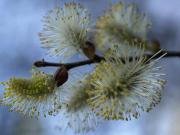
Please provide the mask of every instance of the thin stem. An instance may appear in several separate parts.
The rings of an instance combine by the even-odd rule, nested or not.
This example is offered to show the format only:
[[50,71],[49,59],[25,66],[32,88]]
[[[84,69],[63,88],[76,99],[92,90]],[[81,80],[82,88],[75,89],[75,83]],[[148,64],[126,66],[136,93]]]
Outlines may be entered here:
[[54,67],[58,67],[65,66],[68,70],[76,67],[83,66],[89,64],[97,63],[101,61],[102,60],[104,60],[104,58],[100,56],[96,55],[95,56],[93,60],[88,59],[90,60],[78,61],[80,62],[65,63],[55,63],[44,61],[44,59],[40,61],[37,61],[33,64],[37,67],[50,67],[48,66]]
[[[86,65],[91,64],[98,63],[103,60],[106,60],[102,57],[97,55],[96,54],[93,60],[86,60],[77,62],[69,63],[57,63],[47,62],[43,60],[41,61],[37,61],[33,64],[37,67],[50,67],[48,66],[56,67],[60,67],[64,65],[67,69],[68,70],[73,69],[71,68],[75,68],[77,67]],[[159,54],[152,58],[157,58],[161,56],[166,53],[166,55],[162,58],[169,58],[176,57],[180,57],[180,52],[166,51],[161,51]],[[154,55],[145,55],[149,58],[153,56]],[[121,58],[122,60],[124,59],[122,58]],[[130,59],[132,59],[131,57]]]
[[167,53],[165,57],[180,57],[180,52],[168,51],[163,51],[159,54],[161,55],[165,53]]

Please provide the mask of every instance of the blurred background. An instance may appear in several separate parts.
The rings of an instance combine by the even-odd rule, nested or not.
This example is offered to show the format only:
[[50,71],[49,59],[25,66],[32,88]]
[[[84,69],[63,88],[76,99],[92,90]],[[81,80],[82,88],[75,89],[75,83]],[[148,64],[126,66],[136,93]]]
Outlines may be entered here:
[[[71,1],[69,0],[0,0],[0,77],[0,81],[7,81],[11,76],[26,77],[30,76],[29,72],[34,61],[44,58],[55,61],[57,60],[49,57],[45,57],[45,51],[40,48],[40,44],[38,36],[38,32],[40,32],[42,28],[42,17],[46,14],[48,10],[61,5],[65,1]],[[168,59],[164,59],[160,62],[163,67],[163,72],[167,74],[166,78],[167,82],[166,86],[164,90],[161,103],[149,113],[143,113],[139,119],[126,122],[126,121],[107,122],[102,125],[94,132],[87,133],[90,135],[166,135],[180,135],[180,82],[180,58],[170,58]],[[152,38],[158,39],[161,43],[161,47],[166,50],[180,51],[180,7],[180,0],[143,0],[124,0],[128,3],[136,3],[142,11],[149,15],[152,21],[153,25],[149,35]],[[63,121],[50,117],[46,119],[42,118],[39,120],[27,118],[14,112],[12,113],[8,112],[8,108],[0,106],[0,135],[71,135],[75,133],[68,131],[63,133],[56,129],[56,123],[60,123]],[[93,19],[96,20],[109,6],[110,0],[73,0],[81,3],[87,7],[92,15]],[[3,89],[0,85],[0,96],[2,96]],[[118,1],[116,0],[112,0],[113,3]]]

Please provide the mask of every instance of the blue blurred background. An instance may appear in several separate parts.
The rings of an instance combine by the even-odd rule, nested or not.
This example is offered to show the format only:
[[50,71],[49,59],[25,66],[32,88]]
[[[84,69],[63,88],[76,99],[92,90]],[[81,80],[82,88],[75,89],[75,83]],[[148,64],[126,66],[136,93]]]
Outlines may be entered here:
[[[62,4],[65,0],[0,0],[0,77],[0,81],[6,81],[10,77],[14,76],[23,77],[30,76],[29,72],[34,61],[44,58],[55,61],[56,60],[45,56],[45,51],[40,48],[40,44],[38,36],[38,32],[42,30],[42,17],[46,14],[49,9]],[[167,83],[163,94],[162,101],[154,110],[149,113],[143,113],[139,119],[126,122],[126,121],[107,122],[102,125],[94,132],[88,133],[90,135],[149,135],[180,135],[180,84],[179,82],[180,78],[180,58],[172,58],[170,59],[165,59],[161,60],[161,64],[164,68],[163,70],[166,74]],[[163,49],[169,50],[180,51],[180,9],[180,0],[143,0],[125,0],[125,1],[137,3],[141,10],[142,10],[149,15],[153,23],[152,29],[149,35],[151,38],[155,38],[159,40]],[[40,120],[26,118],[14,112],[12,113],[8,112],[8,108],[0,106],[0,135],[58,135],[65,134],[70,135],[74,133],[68,130],[67,133],[62,133],[55,128],[56,123],[64,122],[55,118],[40,119]],[[109,7],[109,0],[74,0],[81,3],[87,7],[92,14],[94,20],[103,13],[105,9]],[[3,88],[0,86],[0,94],[2,97]],[[113,0],[111,1],[115,2],[118,0]]]

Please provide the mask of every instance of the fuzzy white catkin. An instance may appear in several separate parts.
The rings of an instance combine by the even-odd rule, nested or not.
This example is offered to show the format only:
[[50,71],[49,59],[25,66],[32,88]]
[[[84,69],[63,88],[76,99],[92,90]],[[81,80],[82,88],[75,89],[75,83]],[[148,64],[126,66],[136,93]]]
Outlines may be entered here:
[[[88,95],[86,92],[86,89],[90,88],[89,81],[90,76],[85,76],[87,77],[82,77],[81,81],[78,81],[68,88],[61,91],[61,96],[63,100],[63,104],[67,104],[67,106],[62,115],[61,118],[58,123],[60,124],[56,125],[61,129],[63,129],[64,126],[64,129],[68,128],[72,129],[75,133],[87,133],[87,132],[95,130],[97,127],[102,121],[102,119],[95,114],[91,109],[87,103]],[[63,120],[63,123],[60,122]]]
[[147,34],[151,25],[150,21],[146,15],[139,12],[136,6],[137,5],[129,4],[131,5],[127,5],[124,3],[120,3],[113,5],[111,9],[107,11],[106,11],[104,15],[100,17],[96,24],[96,28],[95,41],[99,50],[103,52],[104,52],[110,48],[115,42],[116,44],[123,43],[130,44],[134,42],[134,41],[139,42],[145,42],[147,38]]
[[[153,60],[151,61],[147,60],[144,56],[144,49],[139,50],[133,49],[130,45],[123,49],[118,45],[113,49],[108,51],[106,55],[106,61],[101,62],[96,68],[92,75],[90,82],[94,88],[93,90],[89,89],[87,92],[89,95],[88,103],[95,112],[96,114],[101,116],[108,120],[116,120],[120,119],[125,120],[129,120],[133,117],[138,118],[142,111],[149,111],[156,105],[160,102],[161,98],[161,94],[165,81],[160,77],[164,74],[158,72],[160,67],[156,66],[157,60]],[[135,56],[131,56],[132,52]]]
[[50,55],[55,56],[59,55],[62,60],[65,60],[77,54],[82,54],[82,50],[81,50],[85,45],[86,40],[87,42],[87,32],[89,28],[90,18],[89,14],[88,14],[86,9],[79,4],[73,3],[67,3],[69,4],[65,4],[63,8],[58,7],[48,12],[48,15],[44,17],[43,23],[44,21],[43,29],[39,34],[40,40],[42,44],[42,47],[48,49],[50,54]]
[[42,116],[46,117],[48,115],[55,115],[58,108],[59,110],[61,106],[59,97],[59,93],[64,87],[65,86],[57,87],[56,88],[56,84],[54,80],[53,75],[49,74],[47,74],[35,68],[33,68],[32,73],[32,77],[30,78],[11,78],[9,81],[1,83],[5,86],[5,89],[4,96],[2,100],[2,104],[10,107],[10,111],[16,111],[21,113],[27,116],[34,117],[38,118],[38,117]]

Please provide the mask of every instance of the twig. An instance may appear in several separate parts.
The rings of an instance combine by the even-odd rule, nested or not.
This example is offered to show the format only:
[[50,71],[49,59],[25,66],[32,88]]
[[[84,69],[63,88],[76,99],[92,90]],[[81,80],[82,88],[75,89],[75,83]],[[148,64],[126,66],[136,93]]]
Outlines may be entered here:
[[[77,62],[69,63],[57,63],[47,62],[43,60],[41,61],[37,61],[33,64],[37,67],[47,67],[51,66],[52,67],[58,67],[65,66],[67,70],[81,66],[87,65],[90,64],[98,63],[103,60],[106,60],[102,57],[97,55],[96,54],[93,60],[86,60]],[[154,58],[152,59],[157,58],[161,56],[166,53],[166,55],[162,58],[169,58],[176,57],[180,57],[180,52],[166,51],[161,51],[159,54],[154,57],[152,57]],[[147,56],[149,58],[153,56],[153,55],[144,55]],[[124,59],[122,58],[121,58],[122,60]],[[131,57],[130,60],[132,59]]]

